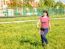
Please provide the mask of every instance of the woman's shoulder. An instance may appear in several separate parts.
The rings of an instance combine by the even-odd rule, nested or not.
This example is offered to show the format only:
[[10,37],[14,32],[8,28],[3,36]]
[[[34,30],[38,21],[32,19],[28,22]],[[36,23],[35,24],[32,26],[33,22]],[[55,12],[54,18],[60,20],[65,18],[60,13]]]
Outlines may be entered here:
[[38,19],[41,19],[43,17],[39,16]]
[[49,18],[48,16],[48,20],[51,20],[50,16]]

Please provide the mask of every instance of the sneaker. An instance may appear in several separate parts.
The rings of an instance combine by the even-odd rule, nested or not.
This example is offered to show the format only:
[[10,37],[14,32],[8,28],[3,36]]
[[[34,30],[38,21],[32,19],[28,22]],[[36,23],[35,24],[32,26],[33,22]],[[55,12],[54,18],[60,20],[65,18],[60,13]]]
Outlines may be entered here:
[[43,43],[42,46],[43,47],[46,45]]

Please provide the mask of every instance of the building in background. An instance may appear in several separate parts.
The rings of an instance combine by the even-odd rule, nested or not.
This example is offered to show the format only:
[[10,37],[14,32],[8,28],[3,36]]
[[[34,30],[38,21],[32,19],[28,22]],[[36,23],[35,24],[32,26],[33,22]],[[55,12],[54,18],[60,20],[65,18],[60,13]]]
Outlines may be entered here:
[[9,16],[13,16],[14,12],[13,14],[13,9],[8,9],[8,4],[9,4],[11,0],[0,0],[0,17],[4,17],[5,15],[5,17],[9,15]]
[[7,3],[6,5],[7,0],[0,0],[0,16],[4,16],[3,12],[3,10],[4,12],[7,7]]

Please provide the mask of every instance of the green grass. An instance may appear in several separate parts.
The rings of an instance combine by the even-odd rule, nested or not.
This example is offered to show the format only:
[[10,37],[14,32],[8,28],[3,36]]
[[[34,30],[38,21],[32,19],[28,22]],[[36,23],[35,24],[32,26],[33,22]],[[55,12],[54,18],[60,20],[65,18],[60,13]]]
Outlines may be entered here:
[[[22,16],[20,17],[7,17],[9,18],[6,17],[0,18],[0,22],[6,22],[4,21],[8,22],[12,21],[10,22],[15,21],[27,20],[34,20],[38,19],[39,16]],[[51,18],[65,18],[65,14],[60,14],[62,15],[58,14],[60,15],[50,15]]]
[[[23,22],[25,23],[21,23],[7,24],[0,24],[0,49],[44,49],[41,45],[41,41],[40,36],[38,32],[39,31],[37,27],[36,26],[36,22],[25,22],[27,23]],[[46,46],[45,49],[65,49],[65,20],[51,20],[51,24],[52,26],[51,31],[47,34],[47,38],[49,42],[49,47]],[[34,17],[29,17],[25,19],[25,20],[30,19],[37,19],[37,17],[32,18]],[[13,18],[4,18],[4,19],[2,18],[2,21],[5,21],[3,20],[6,19],[5,20],[8,19],[7,22],[8,20],[11,21],[10,19],[11,19]],[[19,20],[22,19],[24,20],[24,18],[23,16],[23,18],[19,18]],[[14,17],[13,20],[15,19]],[[17,19],[18,21],[18,18]]]
[[0,22],[4,22],[7,21],[7,22],[11,21],[15,21],[26,20],[34,20],[38,18],[37,16],[33,17],[35,16],[29,16],[25,17],[26,16],[22,17],[13,17],[9,18],[11,17],[5,18],[0,18]]

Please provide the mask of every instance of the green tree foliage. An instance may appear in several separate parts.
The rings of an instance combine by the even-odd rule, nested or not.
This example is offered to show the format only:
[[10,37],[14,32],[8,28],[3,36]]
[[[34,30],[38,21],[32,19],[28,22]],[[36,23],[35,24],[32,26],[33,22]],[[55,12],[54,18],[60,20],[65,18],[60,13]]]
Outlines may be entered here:
[[23,6],[21,7],[26,7],[31,8],[32,6],[28,3],[34,1],[32,0],[23,0]]
[[65,6],[61,1],[55,2],[55,0],[40,0],[39,7],[45,8],[43,7],[55,8],[59,7],[60,8],[64,8]]
[[39,7],[43,7],[41,8],[48,7],[54,7],[55,3],[55,1],[53,0],[40,0]]
[[57,9],[57,7],[60,8],[64,8],[64,4],[60,1],[58,1],[55,6]]
[[[64,8],[65,4],[64,6],[63,3],[59,1],[57,2],[54,1],[56,0],[40,0],[38,7],[39,8],[43,8],[47,7],[52,8],[56,8],[58,7],[61,8],[59,7]],[[31,8],[32,6],[28,3],[33,1],[35,0],[23,0],[23,4],[21,1],[22,0],[11,0],[11,3],[7,5],[12,8],[21,7],[26,7]]]

